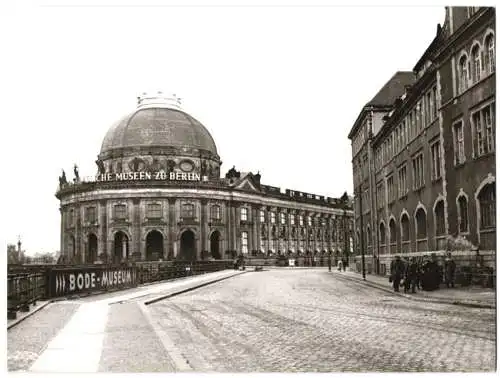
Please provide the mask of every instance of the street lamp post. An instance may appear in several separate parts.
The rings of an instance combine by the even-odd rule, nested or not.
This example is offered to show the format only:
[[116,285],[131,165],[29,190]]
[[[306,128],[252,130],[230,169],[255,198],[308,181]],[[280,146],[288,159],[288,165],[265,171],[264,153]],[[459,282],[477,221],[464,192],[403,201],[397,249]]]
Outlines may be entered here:
[[362,274],[363,280],[366,280],[365,265],[364,244],[364,238],[363,219],[362,198],[362,191],[360,186],[358,197],[360,206],[359,205],[360,213],[360,240],[361,256],[362,270]]

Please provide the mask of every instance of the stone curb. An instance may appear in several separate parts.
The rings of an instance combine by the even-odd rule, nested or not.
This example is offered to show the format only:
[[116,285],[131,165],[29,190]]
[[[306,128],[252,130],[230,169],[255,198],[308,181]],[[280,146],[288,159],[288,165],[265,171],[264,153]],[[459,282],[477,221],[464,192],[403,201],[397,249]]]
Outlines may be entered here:
[[406,294],[398,292],[394,292],[393,290],[383,286],[379,284],[368,281],[364,281],[359,278],[348,276],[342,276],[336,275],[336,277],[340,277],[343,279],[362,284],[372,287],[376,289],[380,290],[411,300],[423,302],[448,304],[464,306],[465,307],[496,309],[496,305],[492,305],[483,303],[475,302],[470,302],[459,300],[450,300],[442,298],[416,297]]
[[17,319],[11,323],[7,325],[7,330],[8,330],[17,325],[23,321],[39,311],[44,308],[49,304],[53,302],[52,300],[48,300],[47,302],[35,309],[29,312]]
[[250,272],[251,271],[240,271],[242,272],[238,273],[206,282],[204,282],[188,288],[172,292],[168,294],[157,297],[148,301],[144,302],[144,305],[149,306],[147,305],[153,304],[162,300],[170,298],[196,289],[218,282],[243,274]]

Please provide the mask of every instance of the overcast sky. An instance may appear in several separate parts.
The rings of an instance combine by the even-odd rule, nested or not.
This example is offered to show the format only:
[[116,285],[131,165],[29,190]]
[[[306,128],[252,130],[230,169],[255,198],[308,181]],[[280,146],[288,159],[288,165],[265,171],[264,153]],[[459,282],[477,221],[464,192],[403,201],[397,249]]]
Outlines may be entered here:
[[215,140],[222,162],[222,175],[235,164],[237,170],[259,172],[265,184],[339,198],[344,191],[352,192],[351,148],[347,135],[361,109],[397,70],[411,70],[435,35],[437,23],[444,23],[444,6],[432,7],[394,7],[180,8],[124,7],[77,8],[37,7],[12,9],[2,20],[4,78],[0,95],[2,107],[3,197],[4,201],[2,234],[6,242],[15,243],[19,234],[28,253],[58,250],[60,241],[59,202],[54,196],[62,168],[72,180],[74,162],[79,166],[81,176],[95,175],[95,163],[104,135],[113,122],[136,108],[136,96],[146,89],[175,93],[183,99],[183,108],[207,127]]

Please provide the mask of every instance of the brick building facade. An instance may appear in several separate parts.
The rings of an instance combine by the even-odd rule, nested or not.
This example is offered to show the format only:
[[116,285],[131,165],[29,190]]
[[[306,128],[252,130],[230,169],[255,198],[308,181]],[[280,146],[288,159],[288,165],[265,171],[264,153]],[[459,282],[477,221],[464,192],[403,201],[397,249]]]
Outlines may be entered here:
[[443,26],[438,25],[436,36],[415,66],[412,72],[398,72],[362,110],[349,135],[353,150],[353,178],[356,197],[355,208],[356,250],[360,252],[362,235],[369,270],[385,273],[394,254],[418,255],[451,251],[459,261],[469,264],[479,255],[483,265],[494,266],[496,242],[495,150],[495,9],[486,7],[447,7]]

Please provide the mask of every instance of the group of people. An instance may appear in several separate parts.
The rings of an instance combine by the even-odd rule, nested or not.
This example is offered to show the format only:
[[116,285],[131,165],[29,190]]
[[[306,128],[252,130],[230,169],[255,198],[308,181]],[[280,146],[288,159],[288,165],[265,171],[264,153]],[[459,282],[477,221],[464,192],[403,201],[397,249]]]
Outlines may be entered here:
[[[339,259],[335,258],[338,271],[346,271],[347,261],[345,258]],[[328,268],[329,272],[331,272],[332,266],[332,255],[333,254],[329,253],[327,259]]]
[[439,289],[441,283],[443,279],[447,287],[454,287],[455,273],[456,265],[449,252],[442,265],[440,265],[435,254],[431,255],[431,259],[427,256],[418,259],[415,257],[401,259],[400,256],[395,256],[395,259],[391,262],[389,282],[391,282],[395,292],[399,292],[401,285],[405,293],[409,292],[416,293],[416,289],[428,291]]

